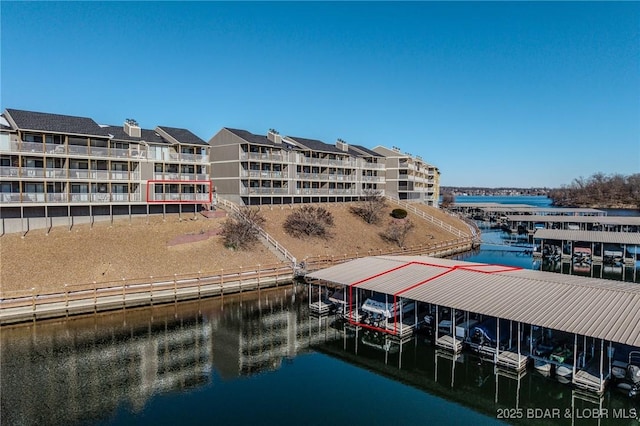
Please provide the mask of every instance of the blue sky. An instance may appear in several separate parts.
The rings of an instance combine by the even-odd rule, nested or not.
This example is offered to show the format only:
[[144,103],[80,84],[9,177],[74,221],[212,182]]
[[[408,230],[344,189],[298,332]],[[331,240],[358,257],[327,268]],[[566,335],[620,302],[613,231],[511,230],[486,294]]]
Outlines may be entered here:
[[100,124],[120,124],[131,116],[147,129],[160,125],[188,128],[207,141],[223,126],[240,128],[263,135],[271,127],[283,134],[318,139],[333,144],[338,137],[355,144],[397,146],[441,168],[443,185],[482,186],[556,187],[597,172],[630,174],[640,172],[640,2],[541,2],[492,2],[329,3],[299,2],[276,3],[164,2],[14,2],[1,1],[1,107],[93,117]]

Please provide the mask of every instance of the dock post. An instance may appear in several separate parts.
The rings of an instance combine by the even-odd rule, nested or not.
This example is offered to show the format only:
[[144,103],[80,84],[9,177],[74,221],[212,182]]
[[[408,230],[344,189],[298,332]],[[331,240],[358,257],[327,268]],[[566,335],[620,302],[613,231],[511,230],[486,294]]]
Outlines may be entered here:
[[517,341],[518,357],[518,361],[520,364],[521,348],[521,323],[522,322],[518,321],[517,326],[517,331],[518,337]]
[[574,333],[574,341],[573,360],[573,365],[572,372],[574,380],[575,380],[576,373],[577,359],[577,333]]
[[500,320],[498,317],[496,320],[496,351],[494,359],[494,363],[497,364],[498,357],[499,355],[500,335]]

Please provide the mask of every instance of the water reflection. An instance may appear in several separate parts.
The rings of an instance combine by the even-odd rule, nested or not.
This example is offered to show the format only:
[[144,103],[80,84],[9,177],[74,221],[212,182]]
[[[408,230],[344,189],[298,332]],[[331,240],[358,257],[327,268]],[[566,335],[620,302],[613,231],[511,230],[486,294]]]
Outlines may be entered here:
[[[494,421],[500,409],[530,409],[617,408],[629,410],[638,404],[614,390],[591,400],[550,378],[531,372],[518,374],[498,369],[491,363],[469,354],[456,356],[435,349],[425,337],[417,336],[399,341],[382,334],[351,328],[331,317],[317,318],[309,315],[306,288],[298,286],[229,297],[116,312],[2,328],[0,339],[1,418],[3,424],[20,425],[114,423],[155,423],[159,421],[139,414],[159,410],[157,401],[177,412],[182,411],[186,393],[197,393],[208,407],[219,401],[213,409],[221,422],[242,418],[262,423],[274,403],[293,398],[300,375],[317,377],[315,382],[304,382],[314,397],[301,396],[287,414],[294,424],[318,409],[318,401],[325,399],[362,402],[374,406],[392,401],[396,405],[404,397],[390,392],[398,382],[418,390],[437,406],[453,406],[440,398],[455,403],[455,411],[446,414],[460,419],[481,413],[485,422]],[[269,381],[269,393],[251,401],[254,412],[240,413],[224,405],[223,395],[238,391],[232,384],[245,381],[241,394],[254,391],[258,378],[275,377],[278,384]],[[340,361],[341,374],[356,380],[355,370],[364,382],[354,382],[355,386],[340,385],[340,379],[324,368],[338,366],[332,360]],[[435,415],[432,407],[415,406],[406,416],[416,420]],[[368,414],[359,411],[354,415],[364,423],[382,419],[379,409]],[[638,426],[638,422],[603,419],[578,424],[633,424]],[[380,376],[392,379],[374,390],[365,385]],[[318,355],[307,357],[287,372],[289,363],[307,353]],[[575,419],[547,419],[547,424],[571,424]],[[194,422],[211,423],[211,412],[204,412]],[[540,418],[524,419],[517,422],[539,423]],[[389,411],[389,422],[399,414]]]
[[291,288],[196,302],[99,314],[60,321],[45,321],[32,324],[2,328],[0,339],[1,417],[3,424],[26,425],[90,423],[107,417],[121,405],[126,405],[134,413],[142,410],[153,395],[185,391],[210,384],[214,368],[223,379],[245,376],[279,368],[283,359],[294,357],[318,339],[326,339],[326,335],[317,332],[322,322],[302,314],[307,304],[295,302],[297,294]]

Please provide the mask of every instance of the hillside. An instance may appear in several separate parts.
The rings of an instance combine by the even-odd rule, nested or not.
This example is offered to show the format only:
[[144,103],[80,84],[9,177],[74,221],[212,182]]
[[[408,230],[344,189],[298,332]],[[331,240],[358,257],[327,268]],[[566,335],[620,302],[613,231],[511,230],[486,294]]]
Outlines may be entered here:
[[[168,215],[166,222],[160,217],[152,217],[149,224],[142,218],[115,221],[112,227],[107,223],[96,223],[92,228],[88,225],[75,226],[70,232],[66,227],[54,228],[48,236],[43,229],[31,231],[23,238],[18,234],[8,234],[0,237],[0,289],[3,297],[16,295],[15,291],[27,292],[31,289],[63,289],[65,283],[72,284],[115,281],[132,278],[171,276],[177,274],[217,272],[222,268],[228,269],[276,263],[278,259],[265,247],[259,243],[250,251],[232,251],[223,246],[222,237],[217,234],[225,218],[207,219],[199,215],[180,220],[176,215]],[[267,220],[265,229],[297,257],[299,261],[311,256],[332,254],[339,255],[390,250],[398,247],[385,241],[378,235],[389,219],[390,207],[386,210],[383,226],[368,225],[348,211],[349,204],[321,204],[334,214],[335,222],[331,238],[324,240],[314,238],[303,240],[288,236],[281,227],[292,208],[288,206],[261,207],[261,211]],[[406,242],[406,246],[426,244],[454,238],[451,234],[409,214],[410,218],[416,225]],[[465,229],[465,225],[437,209],[422,206],[431,213]]]

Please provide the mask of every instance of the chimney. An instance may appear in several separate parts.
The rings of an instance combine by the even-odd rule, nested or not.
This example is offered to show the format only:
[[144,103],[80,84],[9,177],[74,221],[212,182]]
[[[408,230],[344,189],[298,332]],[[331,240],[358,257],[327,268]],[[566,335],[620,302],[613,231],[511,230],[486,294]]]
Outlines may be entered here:
[[341,150],[345,152],[348,152],[348,143],[343,140],[339,138],[336,143],[336,147]]
[[131,137],[140,138],[141,136],[141,129],[138,124],[136,120],[129,118],[125,119],[124,128],[125,133]]
[[274,129],[269,129],[268,133],[267,134],[267,139],[276,144],[281,144],[282,142],[282,136]]

